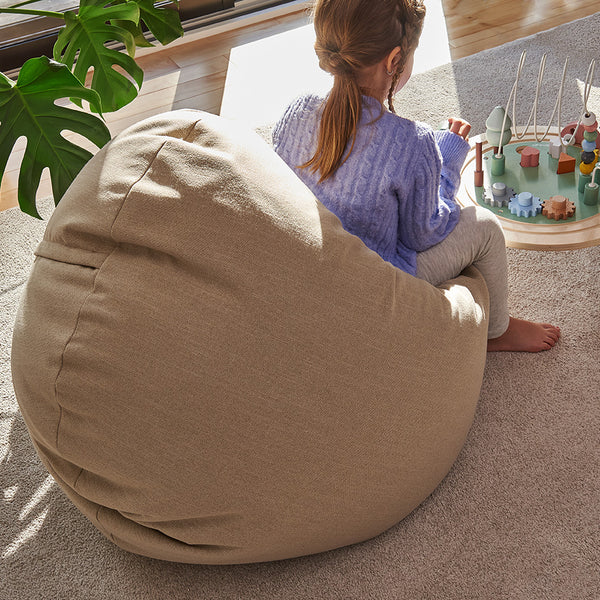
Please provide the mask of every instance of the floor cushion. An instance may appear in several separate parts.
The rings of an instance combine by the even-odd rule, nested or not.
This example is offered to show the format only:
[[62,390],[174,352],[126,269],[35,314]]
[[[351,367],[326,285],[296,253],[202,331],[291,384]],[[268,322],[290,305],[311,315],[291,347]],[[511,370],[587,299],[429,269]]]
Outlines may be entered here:
[[84,168],[50,218],[19,308],[13,339],[12,368],[16,396],[40,459],[71,500],[103,534],[123,549],[158,559],[207,564],[269,561],[324,551],[371,538],[403,519],[435,489],[456,459],[472,422],[486,358],[488,296],[483,280],[475,268],[437,288],[392,267],[342,227],[260,137],[235,123],[204,112],[185,110],[166,113],[138,123],[112,140]]

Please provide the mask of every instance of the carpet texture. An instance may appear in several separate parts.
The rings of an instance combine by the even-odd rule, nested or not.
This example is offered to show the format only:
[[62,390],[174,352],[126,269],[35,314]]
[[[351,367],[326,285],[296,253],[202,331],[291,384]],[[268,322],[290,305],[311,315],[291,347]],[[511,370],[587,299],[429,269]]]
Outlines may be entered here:
[[[510,301],[513,315],[560,324],[564,335],[556,348],[543,354],[498,353],[489,355],[476,417],[465,447],[450,473],[432,495],[406,519],[374,540],[322,554],[274,563],[212,567],[167,563],[131,555],[110,544],[69,502],[43,468],[32,447],[11,389],[9,365],[11,330],[18,300],[32,261],[32,254],[45,226],[14,209],[0,213],[0,596],[8,600],[59,599],[307,599],[522,599],[591,600],[600,598],[600,351],[600,247],[563,252],[538,252],[509,249]],[[522,48],[530,53],[520,95],[528,113],[541,54],[548,50],[547,83],[555,91],[566,54],[571,57],[562,119],[573,120],[580,109],[581,83],[596,49],[584,41],[598,38],[600,14],[435,69],[415,77],[397,99],[397,112],[435,125],[451,113],[470,120],[479,134],[493,105],[505,104]],[[555,98],[544,97],[539,114],[549,114]],[[589,106],[600,113],[597,88],[593,90]]]

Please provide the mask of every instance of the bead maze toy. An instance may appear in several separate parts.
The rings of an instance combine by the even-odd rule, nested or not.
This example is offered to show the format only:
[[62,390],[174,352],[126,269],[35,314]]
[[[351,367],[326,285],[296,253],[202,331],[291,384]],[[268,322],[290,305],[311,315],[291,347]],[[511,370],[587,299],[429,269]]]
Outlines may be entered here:
[[[491,112],[486,122],[486,133],[472,140],[472,147],[462,172],[462,183],[457,199],[462,205],[477,204],[492,210],[501,220],[508,246],[535,249],[566,249],[600,244],[600,210],[599,201],[600,179],[600,138],[596,115],[587,107],[595,69],[595,59],[590,62],[584,85],[582,107],[578,119],[561,126],[562,102],[568,63],[566,58],[555,105],[546,128],[538,126],[538,105],[546,63],[546,53],[540,61],[535,97],[526,125],[521,127],[516,124],[517,91],[526,57],[525,50],[521,56],[516,75],[506,106],[496,106]],[[512,119],[509,114],[512,105]]]

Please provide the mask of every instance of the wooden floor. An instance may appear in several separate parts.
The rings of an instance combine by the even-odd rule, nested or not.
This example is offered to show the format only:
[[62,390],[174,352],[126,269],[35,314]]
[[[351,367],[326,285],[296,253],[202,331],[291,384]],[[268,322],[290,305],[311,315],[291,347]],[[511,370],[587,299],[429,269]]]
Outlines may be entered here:
[[442,0],[452,58],[456,59],[524,37],[593,14],[600,9],[597,0]]
[[[253,24],[231,31],[202,38],[196,34],[161,50],[141,53],[137,59],[145,74],[144,85],[138,98],[116,114],[107,115],[107,122],[112,134],[116,134],[140,119],[168,110],[186,107],[220,113],[228,72],[237,67],[232,56],[232,49],[306,25],[308,21],[306,10]],[[429,0],[443,4],[451,56],[454,60],[594,13],[598,0]],[[24,151],[24,144],[16,144],[0,187],[0,211],[17,205],[17,183],[19,167]],[[50,196],[49,177],[45,173],[37,197]],[[251,93],[252,89],[240,92]]]

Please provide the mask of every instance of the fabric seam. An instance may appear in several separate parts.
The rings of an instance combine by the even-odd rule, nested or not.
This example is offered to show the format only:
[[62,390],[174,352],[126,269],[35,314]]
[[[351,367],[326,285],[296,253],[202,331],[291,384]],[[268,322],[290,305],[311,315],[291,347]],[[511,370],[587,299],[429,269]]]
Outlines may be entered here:
[[[80,304],[74,327],[63,348],[60,357],[60,363],[54,383],[54,399],[59,408],[59,414],[56,428],[55,441],[55,446],[58,452],[59,446],[59,436],[63,413],[63,408],[59,400],[59,396],[58,387],[60,378],[63,371],[66,351],[70,344],[78,329],[79,324],[82,312],[89,298],[94,294],[96,286],[96,281],[99,273],[106,262],[121,245],[117,243],[110,253],[105,257],[101,264],[96,269],[96,273],[92,284],[92,288]],[[114,241],[113,232],[115,224],[120,214],[123,209],[132,190],[146,175],[166,143],[166,139],[156,151],[155,154],[139,177],[135,180],[127,191],[110,227],[110,236]],[[199,120],[196,120],[185,135],[185,141],[195,127]],[[82,468],[74,481],[79,479],[84,469]]]

